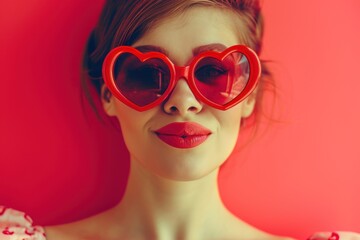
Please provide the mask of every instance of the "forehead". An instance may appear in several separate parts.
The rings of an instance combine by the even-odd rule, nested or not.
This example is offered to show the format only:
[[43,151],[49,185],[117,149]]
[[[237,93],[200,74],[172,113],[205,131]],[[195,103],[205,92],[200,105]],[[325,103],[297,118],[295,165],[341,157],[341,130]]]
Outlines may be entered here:
[[185,62],[198,51],[209,50],[214,46],[214,50],[223,50],[221,45],[227,47],[238,44],[241,44],[238,32],[238,16],[229,10],[204,6],[194,6],[179,14],[172,16],[166,17],[162,19],[154,25],[137,41],[132,45],[135,47],[148,46],[146,45],[156,46],[163,49],[171,59],[180,64]]

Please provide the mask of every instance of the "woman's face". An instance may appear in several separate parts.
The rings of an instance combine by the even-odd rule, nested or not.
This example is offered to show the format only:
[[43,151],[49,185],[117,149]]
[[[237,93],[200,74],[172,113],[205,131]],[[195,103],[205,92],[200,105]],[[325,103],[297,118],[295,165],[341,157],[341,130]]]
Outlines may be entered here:
[[[236,106],[225,111],[215,109],[204,104],[195,97],[184,79],[180,79],[171,94],[162,104],[144,112],[139,112],[127,106],[112,96],[109,102],[103,101],[104,110],[111,116],[116,116],[120,122],[124,139],[130,153],[131,159],[148,171],[154,174],[168,179],[184,181],[198,179],[217,169],[229,156],[236,142],[239,131],[241,118],[249,116],[254,108],[255,99],[252,95]],[[207,7],[196,6],[189,9],[182,14],[166,18],[154,26],[136,42],[132,45],[133,47],[148,46],[155,49],[160,47],[166,51],[168,56],[174,64],[181,66],[188,65],[194,55],[207,50],[214,50],[221,51],[230,46],[240,44],[238,33],[241,29],[236,25],[235,16],[233,12]],[[157,134],[157,130],[167,125],[176,122],[189,122],[199,124],[211,132],[201,144],[188,147],[177,147],[164,141],[161,136]]]

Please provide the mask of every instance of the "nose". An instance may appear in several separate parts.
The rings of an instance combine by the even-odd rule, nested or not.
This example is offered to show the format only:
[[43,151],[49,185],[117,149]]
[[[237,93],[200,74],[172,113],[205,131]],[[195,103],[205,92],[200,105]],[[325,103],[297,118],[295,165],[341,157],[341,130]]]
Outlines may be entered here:
[[183,117],[190,113],[195,113],[195,114],[201,111],[203,106],[202,105],[194,95],[191,90],[185,79],[179,79],[176,84],[173,90],[168,98],[165,102],[163,106],[164,111],[168,114],[178,114]]

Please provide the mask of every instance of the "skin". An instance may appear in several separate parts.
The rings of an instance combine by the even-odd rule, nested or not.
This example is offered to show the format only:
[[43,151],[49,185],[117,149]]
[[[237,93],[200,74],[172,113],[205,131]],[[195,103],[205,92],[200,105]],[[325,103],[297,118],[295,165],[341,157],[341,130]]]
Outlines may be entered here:
[[[196,99],[184,79],[180,79],[170,96],[163,104],[144,112],[138,112],[128,107],[112,96],[109,102],[103,100],[104,111],[110,116],[114,116],[119,120],[125,141],[130,153],[131,163],[128,184],[123,198],[118,205],[104,212],[77,222],[56,226],[45,227],[48,240],[63,239],[168,239],[257,239],[261,240],[292,239],[269,234],[253,227],[238,218],[226,209],[218,193],[217,179],[219,168],[229,155],[234,147],[239,131],[241,119],[247,117],[252,113],[255,103],[255,93],[236,106],[226,111],[217,110],[204,104]],[[214,8],[194,7],[182,14],[166,18],[151,29],[133,45],[134,47],[148,45],[158,46],[166,50],[170,59],[178,66],[187,65],[193,56],[193,49],[215,43],[219,43],[227,47],[237,44],[241,44],[232,13]],[[171,122],[186,121],[196,122],[211,130],[212,134],[203,144],[191,149],[178,149],[171,147],[160,141],[153,131]]]

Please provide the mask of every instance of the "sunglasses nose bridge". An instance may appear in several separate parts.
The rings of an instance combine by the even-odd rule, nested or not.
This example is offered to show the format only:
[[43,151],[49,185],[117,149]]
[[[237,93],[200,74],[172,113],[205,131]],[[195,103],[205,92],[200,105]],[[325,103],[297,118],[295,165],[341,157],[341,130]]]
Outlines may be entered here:
[[189,66],[179,67],[181,66],[176,66],[175,69],[176,73],[175,74],[175,81],[177,81],[181,78],[183,77],[184,78],[187,80],[188,80],[189,72]]

